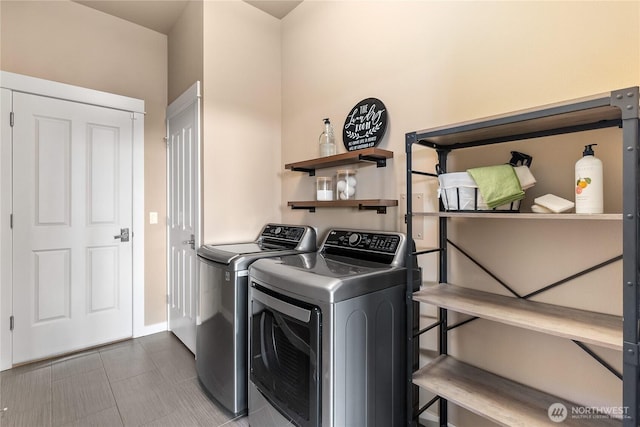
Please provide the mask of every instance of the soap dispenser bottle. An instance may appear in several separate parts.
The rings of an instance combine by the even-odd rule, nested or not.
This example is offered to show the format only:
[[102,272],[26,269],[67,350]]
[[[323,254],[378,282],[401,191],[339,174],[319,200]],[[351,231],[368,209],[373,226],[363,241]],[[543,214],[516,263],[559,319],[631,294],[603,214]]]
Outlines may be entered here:
[[336,150],[335,139],[333,128],[330,122],[329,118],[324,118],[324,130],[319,138],[320,157],[324,157],[334,155],[336,154]]
[[575,211],[579,214],[599,214],[603,213],[603,170],[602,161],[594,156],[594,152],[592,147],[598,144],[590,144],[585,146],[583,153],[583,157],[576,162],[575,167]]

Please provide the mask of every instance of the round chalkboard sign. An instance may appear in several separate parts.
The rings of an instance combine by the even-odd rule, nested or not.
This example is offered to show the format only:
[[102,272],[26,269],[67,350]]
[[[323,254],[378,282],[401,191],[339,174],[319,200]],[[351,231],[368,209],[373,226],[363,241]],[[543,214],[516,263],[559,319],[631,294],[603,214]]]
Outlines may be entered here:
[[351,151],[374,147],[380,143],[385,133],[387,125],[387,113],[385,105],[379,99],[373,98],[367,98],[355,105],[346,118],[343,130],[343,142],[347,150]]

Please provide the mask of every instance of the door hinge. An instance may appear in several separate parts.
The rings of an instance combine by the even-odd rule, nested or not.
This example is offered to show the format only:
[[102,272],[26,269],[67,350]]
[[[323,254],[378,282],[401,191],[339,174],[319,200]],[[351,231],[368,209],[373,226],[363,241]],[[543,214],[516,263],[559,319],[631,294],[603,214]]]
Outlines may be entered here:
[[10,324],[10,331],[13,331],[14,329],[14,317],[15,316],[11,315],[9,320]]
[[13,214],[10,214],[10,227],[12,230],[13,226]]
[[14,112],[10,112],[10,118],[9,123],[10,121],[10,127],[13,127],[14,125]]

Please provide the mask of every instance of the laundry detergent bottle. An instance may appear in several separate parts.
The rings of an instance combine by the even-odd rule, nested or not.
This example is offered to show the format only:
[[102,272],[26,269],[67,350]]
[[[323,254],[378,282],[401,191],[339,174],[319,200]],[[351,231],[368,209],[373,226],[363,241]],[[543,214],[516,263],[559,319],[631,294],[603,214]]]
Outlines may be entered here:
[[594,156],[594,152],[592,147],[598,144],[591,144],[585,146],[583,153],[583,157],[576,162],[575,167],[575,211],[579,214],[599,214],[603,213],[603,168],[602,161]]

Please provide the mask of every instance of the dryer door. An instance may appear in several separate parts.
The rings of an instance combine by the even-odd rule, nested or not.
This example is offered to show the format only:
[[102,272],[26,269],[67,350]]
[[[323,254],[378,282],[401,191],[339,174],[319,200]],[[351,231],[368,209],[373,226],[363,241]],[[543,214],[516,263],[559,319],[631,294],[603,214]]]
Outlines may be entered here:
[[321,312],[320,308],[289,298],[261,287],[254,282],[251,288],[251,313],[250,362],[251,380],[271,404],[286,417],[301,427],[320,426],[321,343]]

